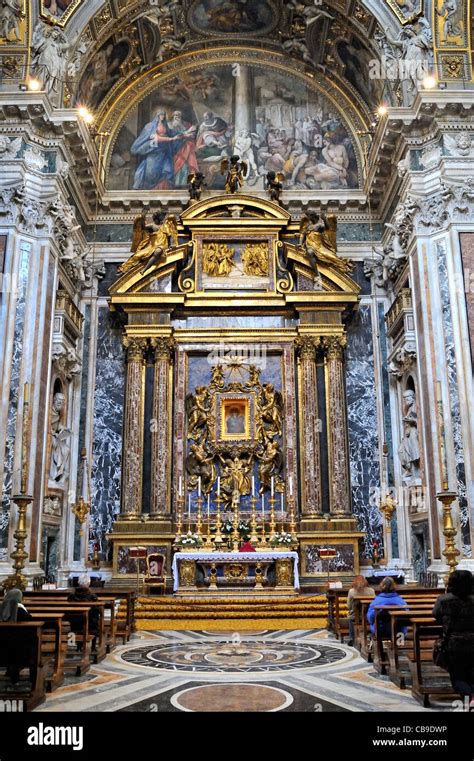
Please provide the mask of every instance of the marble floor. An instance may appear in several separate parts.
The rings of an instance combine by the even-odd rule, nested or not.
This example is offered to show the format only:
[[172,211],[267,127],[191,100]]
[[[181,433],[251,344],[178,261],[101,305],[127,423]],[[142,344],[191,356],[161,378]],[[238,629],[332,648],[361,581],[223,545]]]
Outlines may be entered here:
[[371,664],[366,663],[355,650],[331,638],[326,631],[297,630],[291,631],[225,632],[185,631],[139,632],[125,645],[119,647],[81,678],[68,678],[61,688],[54,691],[36,711],[85,712],[340,712],[428,712],[452,709],[450,704],[439,704],[431,709],[423,709],[411,696],[409,690],[401,691],[385,677],[378,675]]

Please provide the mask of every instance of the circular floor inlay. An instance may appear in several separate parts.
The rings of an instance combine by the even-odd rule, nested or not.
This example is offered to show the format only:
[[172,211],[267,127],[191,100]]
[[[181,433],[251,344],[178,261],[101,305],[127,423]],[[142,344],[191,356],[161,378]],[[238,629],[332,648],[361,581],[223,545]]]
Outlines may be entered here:
[[172,705],[181,710],[191,712],[274,712],[284,709],[293,702],[292,696],[285,691],[277,688],[254,684],[240,684],[226,683],[194,687],[182,691],[174,695],[171,699]]
[[341,660],[351,658],[350,654],[341,648],[319,643],[306,643],[286,641],[275,642],[270,640],[248,640],[239,638],[230,640],[210,640],[147,644],[140,647],[127,650],[121,654],[121,658],[128,663],[146,667],[177,671],[210,672],[264,673],[326,666]]

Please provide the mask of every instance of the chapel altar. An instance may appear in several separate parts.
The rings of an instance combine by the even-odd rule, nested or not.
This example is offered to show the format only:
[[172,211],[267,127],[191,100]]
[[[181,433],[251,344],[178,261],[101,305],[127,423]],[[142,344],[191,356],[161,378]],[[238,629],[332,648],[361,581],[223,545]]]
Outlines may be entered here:
[[[359,532],[351,507],[345,386],[346,319],[357,306],[360,288],[349,274],[349,263],[336,254],[336,218],[309,212],[305,220],[296,220],[276,202],[236,193],[192,201],[178,219],[169,214],[150,243],[150,236],[135,240],[130,258],[122,267],[123,274],[110,288],[110,308],[121,320],[127,364],[122,467],[122,508],[109,537],[113,545],[113,583],[134,579],[135,565],[129,558],[129,548],[138,544],[165,555],[169,575],[173,550],[238,551],[241,540],[250,539],[260,554],[278,549],[298,550],[301,587],[326,580],[332,575],[344,580],[359,572]],[[207,588],[222,586],[211,558],[204,570]],[[337,551],[332,561],[325,561],[321,550],[330,546]],[[145,259],[140,252],[154,246],[155,254]],[[293,576],[285,588],[295,589]]]

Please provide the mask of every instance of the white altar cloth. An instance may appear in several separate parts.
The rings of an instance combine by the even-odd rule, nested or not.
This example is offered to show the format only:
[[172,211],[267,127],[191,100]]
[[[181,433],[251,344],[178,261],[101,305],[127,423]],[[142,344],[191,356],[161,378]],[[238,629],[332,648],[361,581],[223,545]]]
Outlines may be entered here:
[[182,560],[187,560],[220,562],[246,560],[264,561],[282,559],[292,559],[294,572],[294,588],[299,590],[298,556],[297,552],[291,551],[282,551],[250,552],[246,553],[242,552],[204,552],[200,551],[192,552],[188,551],[175,553],[172,564],[173,582],[173,590],[177,591],[179,587],[178,563]]

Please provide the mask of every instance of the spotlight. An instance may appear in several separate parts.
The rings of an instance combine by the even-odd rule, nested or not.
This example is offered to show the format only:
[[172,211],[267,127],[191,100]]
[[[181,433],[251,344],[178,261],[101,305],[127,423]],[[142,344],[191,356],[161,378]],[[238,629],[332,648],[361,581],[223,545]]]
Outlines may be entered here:
[[33,77],[29,77],[27,81],[27,84],[28,90],[35,92],[39,91],[42,87],[42,83],[38,79]]
[[427,75],[429,76],[424,77],[422,84],[425,89],[432,89],[436,87],[437,83],[437,82],[436,78],[432,75]]
[[386,106],[382,104],[382,105],[379,106],[377,110],[377,114],[382,117],[386,115],[388,111],[387,106]]
[[88,124],[92,123],[94,121],[94,117],[93,115],[86,106],[79,106],[78,111],[78,116],[81,118]]

